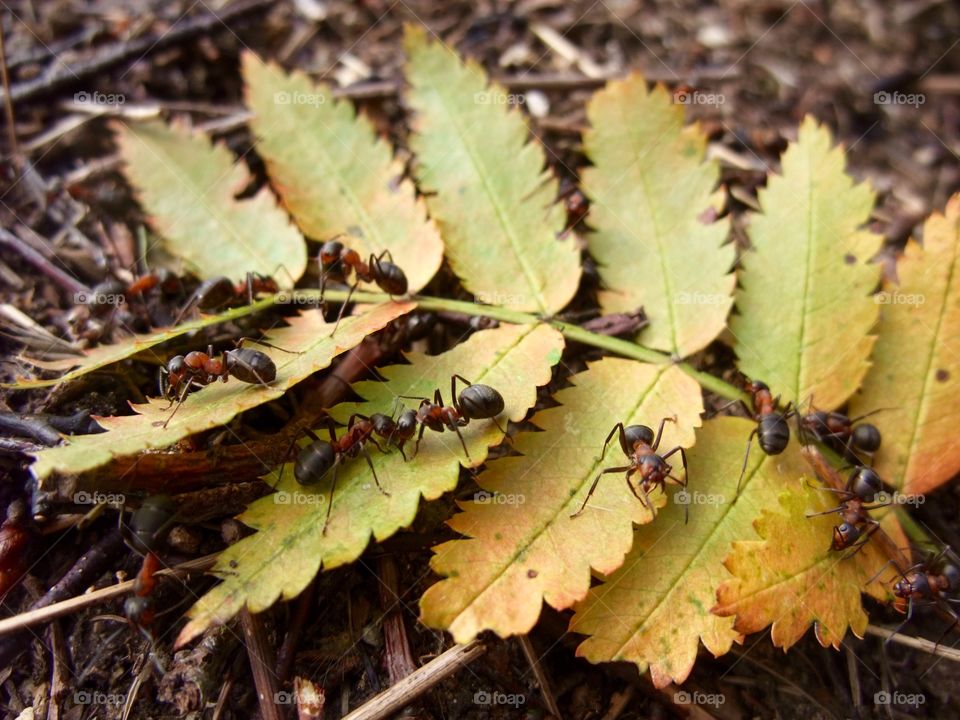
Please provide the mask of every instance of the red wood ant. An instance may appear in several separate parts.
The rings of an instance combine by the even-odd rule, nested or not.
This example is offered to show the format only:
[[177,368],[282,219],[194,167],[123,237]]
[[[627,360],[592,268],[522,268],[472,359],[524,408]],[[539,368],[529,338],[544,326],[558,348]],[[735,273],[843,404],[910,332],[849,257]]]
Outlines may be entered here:
[[202,311],[214,311],[235,304],[241,304],[245,300],[251,304],[257,294],[276,294],[279,290],[279,285],[273,277],[257,273],[247,272],[245,280],[235,283],[226,276],[216,276],[203,281],[194,291],[178,315],[174,324],[178,324],[195,307]]
[[358,252],[345,247],[342,243],[336,240],[330,240],[322,243],[318,258],[321,276],[321,299],[324,293],[327,277],[331,276],[340,281],[345,282],[352,271],[355,278],[349,289],[347,297],[340,309],[334,329],[331,335],[335,333],[347,305],[361,281],[374,283],[382,290],[390,295],[405,295],[408,289],[408,281],[402,269],[393,262],[393,257],[389,250],[385,250],[378,255],[371,254],[368,262],[364,262]]
[[403,458],[407,460],[403,445],[416,434],[417,422],[417,414],[415,410],[407,409],[402,411],[396,421],[390,416],[379,413],[372,414],[370,419],[373,424],[375,433],[386,441],[388,445],[393,444],[399,449]]
[[[432,403],[428,398],[413,396],[401,396],[410,399],[420,399],[421,403],[416,413],[416,420],[420,425],[414,451],[416,455],[426,428],[442,433],[446,429],[456,433],[460,441],[468,461],[471,457],[459,428],[467,425],[470,420],[493,419],[498,428],[505,433],[494,418],[504,410],[505,404],[502,395],[495,389],[487,385],[473,383],[455,373],[451,378],[451,396],[452,406],[444,406],[439,388],[435,390]],[[456,384],[458,379],[468,386],[457,395]]]
[[0,597],[4,596],[19,580],[27,569],[27,554],[32,535],[27,526],[28,516],[25,503],[21,500],[12,500],[7,509],[7,516],[0,527]]
[[[630,461],[629,465],[610,468],[601,471],[593,482],[579,510],[569,517],[574,518],[583,513],[603,474],[624,472],[627,484],[632,493],[655,515],[656,511],[648,497],[653,488],[660,487],[664,493],[666,482],[669,478],[686,490],[688,482],[687,461],[684,448],[677,446],[662,455],[657,453],[664,426],[667,421],[676,422],[676,418],[662,418],[655,438],[651,428],[644,425],[624,426],[622,422],[616,424],[606,438],[600,460],[602,461],[609,443],[618,432],[620,445],[623,453]],[[665,459],[679,451],[685,475],[682,481],[671,474],[672,468]],[[629,481],[636,472],[640,474],[640,491]],[[689,505],[685,505],[685,523],[688,519]]]
[[183,403],[189,390],[193,387],[202,387],[219,379],[224,382],[231,376],[244,383],[258,383],[265,386],[276,379],[276,367],[272,359],[261,351],[241,347],[221,353],[219,357],[214,355],[212,346],[208,346],[207,352],[194,351],[187,354],[173,357],[160,372],[160,390],[162,397],[178,405],[163,424],[165,428]]
[[325,536],[332,508],[339,466],[347,459],[351,459],[363,454],[372,473],[378,490],[385,496],[391,495],[380,484],[373,462],[365,447],[366,442],[371,442],[383,453],[383,449],[372,436],[379,427],[384,430],[388,429],[381,421],[382,416],[371,418],[357,413],[349,418],[346,430],[341,437],[337,438],[333,427],[329,428],[330,442],[319,439],[311,430],[303,431],[314,441],[299,451],[294,464],[294,477],[302,485],[312,485],[322,481],[332,469],[333,474],[329,499],[322,532]]
[[821,512],[810,514],[806,517],[815,517],[835,513],[839,513],[842,523],[834,527],[831,550],[838,551],[854,548],[846,557],[854,556],[880,527],[880,523],[869,516],[868,511],[890,504],[886,503],[872,505],[877,494],[883,490],[883,484],[880,478],[872,468],[860,466],[853,469],[843,490],[826,487],[822,487],[818,489],[839,494],[842,502],[838,507]]
[[175,274],[164,268],[137,278],[128,284],[115,279],[106,280],[95,285],[86,298],[86,304],[94,315],[102,315],[115,308],[122,301],[126,301],[134,297],[141,298],[155,288],[159,287],[165,295],[174,295],[183,290],[180,281]]
[[752,430],[748,439],[742,468],[737,487],[738,494],[747,465],[753,438],[757,436],[760,447],[768,455],[779,455],[787,448],[790,435],[787,419],[795,414],[795,410],[791,410],[792,402],[788,404],[783,413],[777,412],[779,397],[774,398],[767,385],[759,381],[750,381],[745,388],[752,396],[753,409],[757,427]]
[[121,534],[128,547],[144,557],[134,585],[134,592],[124,603],[125,615],[134,626],[140,629],[152,643],[153,639],[150,629],[155,619],[155,609],[152,594],[156,585],[155,573],[162,567],[157,552],[175,522],[177,514],[177,505],[166,495],[157,495],[149,498],[134,512],[129,526],[123,524],[123,512],[120,513],[118,521]]
[[838,412],[827,412],[814,409],[799,418],[800,433],[810,433],[819,441],[824,443],[853,462],[859,462],[858,451],[871,456],[880,448],[882,438],[879,429],[872,424],[864,423],[854,426],[859,421],[882,410],[877,410],[852,418]]

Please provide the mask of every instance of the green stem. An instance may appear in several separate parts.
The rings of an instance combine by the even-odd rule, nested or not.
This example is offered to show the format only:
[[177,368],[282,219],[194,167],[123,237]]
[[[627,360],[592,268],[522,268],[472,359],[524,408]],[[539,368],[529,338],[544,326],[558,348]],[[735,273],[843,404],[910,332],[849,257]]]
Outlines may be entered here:
[[[419,308],[428,311],[448,311],[474,316],[488,317],[499,321],[517,324],[532,324],[545,323],[557,329],[568,339],[605,350],[618,355],[653,364],[676,364],[680,369],[698,382],[704,388],[727,399],[749,401],[749,396],[741,390],[710,374],[697,370],[687,363],[680,362],[668,355],[642,346],[630,341],[591,332],[581,327],[552,318],[544,318],[531,314],[505,308],[471,302],[424,296],[413,296]],[[355,292],[352,299],[358,302],[377,303],[390,301],[392,297],[381,293]],[[341,302],[347,298],[347,291],[328,290],[325,295],[326,299]],[[319,291],[297,290],[294,296],[319,298]]]

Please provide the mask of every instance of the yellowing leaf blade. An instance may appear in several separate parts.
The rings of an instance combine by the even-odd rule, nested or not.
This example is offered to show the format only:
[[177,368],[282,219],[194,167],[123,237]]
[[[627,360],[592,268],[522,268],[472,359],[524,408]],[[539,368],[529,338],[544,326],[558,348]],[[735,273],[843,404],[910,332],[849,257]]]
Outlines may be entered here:
[[957,420],[960,413],[960,195],[953,195],[944,214],[934,214],[925,222],[922,247],[911,240],[897,264],[898,284],[888,283],[877,299],[882,304],[878,340],[874,353],[874,364],[866,378],[861,392],[851,401],[851,416],[882,409],[868,419],[882,431],[883,443],[873,463],[884,479],[908,493],[927,493],[960,472],[960,446],[956,441]]
[[689,524],[684,524],[684,505],[674,502],[663,510],[656,522],[636,528],[633,547],[621,567],[592,590],[578,608],[569,630],[589,636],[576,652],[592,662],[625,661],[635,663],[642,672],[648,669],[657,688],[684,681],[692,670],[701,641],[714,656],[724,655],[741,636],[731,619],[711,614],[718,586],[730,577],[721,564],[734,540],[757,538],[752,523],[761,508],[775,503],[784,485],[794,482],[807,468],[794,443],[782,455],[773,457],[754,451],[738,497],[737,484],[744,453],[744,442],[753,424],[740,418],[723,417],[708,421],[697,433],[697,443],[689,452],[690,479],[688,491]]
[[[537,620],[544,601],[559,610],[570,606],[588,592],[591,568],[609,572],[618,567],[631,544],[633,523],[650,522],[651,514],[628,489],[621,473],[603,477],[583,514],[573,519],[599,470],[627,463],[615,439],[608,448],[605,460],[599,459],[605,437],[616,422],[649,424],[655,431],[662,417],[677,415],[677,423],[666,423],[660,448],[691,445],[702,407],[699,385],[673,366],[654,366],[608,357],[571,379],[575,386],[556,393],[560,406],[540,411],[532,420],[543,432],[524,432],[514,439],[514,448],[523,455],[492,461],[477,481],[486,493],[449,521],[452,528],[470,539],[456,540],[434,547],[433,569],[448,577],[427,590],[421,601],[422,620],[428,625],[449,630],[457,642],[466,642],[485,629],[503,636],[528,632]],[[649,501],[661,506],[666,498],[655,491]],[[677,473],[682,473],[677,454],[670,459]]]
[[303,274],[306,266],[306,246],[303,238],[266,187],[249,199],[237,200],[236,196],[250,184],[252,178],[244,165],[236,161],[225,145],[212,145],[209,139],[180,127],[167,127],[158,121],[120,125],[117,136],[120,153],[125,163],[125,174],[134,187],[154,229],[162,236],[164,249],[172,255],[182,258],[197,277],[206,278],[222,275],[241,281],[249,271],[274,276],[281,285],[290,286]]
[[143,450],[164,448],[189,435],[226,424],[239,413],[279,397],[297,382],[328,366],[334,357],[359,344],[364,338],[415,307],[415,303],[388,303],[374,307],[365,313],[344,318],[334,337],[329,337],[336,324],[324,322],[321,310],[311,310],[289,320],[290,326],[276,329],[267,335],[268,341],[287,352],[264,346],[255,348],[270,356],[277,368],[276,380],[266,386],[244,383],[235,379],[216,383],[191,393],[164,427],[173,410],[165,399],[152,398],[146,403],[133,406],[136,415],[97,418],[98,423],[106,429],[105,433],[76,436],[63,445],[40,451],[32,468],[33,474],[42,481],[55,472],[80,474],[105,464],[115,457],[134,454]]
[[489,85],[484,71],[474,61],[463,62],[440,42],[428,42],[422,28],[407,27],[404,43],[408,56],[406,74],[410,87],[406,97],[414,112],[411,146],[417,155],[416,173],[421,189],[428,194],[428,207],[440,226],[450,264],[463,283],[481,302],[552,315],[562,309],[576,293],[580,274],[579,256],[571,239],[557,239],[564,226],[564,211],[556,204],[557,182],[544,168],[546,159],[538,144],[530,142],[528,128],[519,111],[506,108],[507,93],[496,84]]
[[592,97],[587,109],[590,126],[584,136],[585,152],[594,165],[583,170],[583,187],[592,201],[589,222],[596,231],[588,236],[590,253],[596,260],[605,289],[599,294],[602,307],[609,313],[632,312],[642,306],[651,322],[638,336],[638,342],[683,357],[706,347],[724,328],[726,317],[732,304],[734,245],[724,243],[730,228],[727,218],[708,224],[702,218],[704,212],[722,203],[715,189],[720,175],[715,161],[705,161],[706,137],[697,126],[684,127],[683,105],[676,104],[661,85],[649,91],[643,77],[634,74],[625,80],[613,82]]
[[[177,640],[181,645],[213,623],[225,622],[245,605],[255,612],[266,609],[281,596],[288,598],[298,595],[321,567],[332,568],[355,560],[364,551],[372,535],[380,541],[414,521],[421,496],[429,501],[456,487],[460,465],[468,463],[454,434],[427,432],[416,456],[405,463],[399,452],[370,451],[379,479],[389,496],[378,493],[363,457],[348,462],[339,473],[327,535],[322,534],[331,478],[316,486],[298,486],[287,464],[277,487],[279,492],[255,502],[240,519],[259,532],[226,549],[217,563],[224,572],[224,582],[201,599],[190,612],[192,618]],[[391,412],[398,395],[422,395],[446,384],[453,372],[463,373],[469,380],[494,386],[504,397],[505,409],[499,421],[520,420],[535,402],[537,386],[549,382],[552,365],[559,361],[563,343],[561,334],[547,326],[506,326],[478,333],[447,352],[433,357],[411,352],[408,364],[381,368],[387,383],[359,382],[355,390],[370,402],[339,405],[330,414],[344,422],[352,412]],[[493,421],[471,421],[462,431],[474,465],[484,462],[488,447],[504,439]]]
[[868,542],[855,555],[830,549],[833,528],[839,521],[835,514],[807,518],[808,513],[821,512],[834,506],[837,497],[804,484],[789,489],[781,495],[777,511],[764,510],[754,525],[763,540],[735,542],[725,564],[734,577],[719,587],[715,612],[722,616],[736,616],[735,628],[746,634],[757,632],[772,624],[771,637],[775,646],[788,648],[799,640],[811,624],[815,624],[815,634],[821,645],[838,648],[848,628],[862,638],[869,620],[859,597],[863,591],[882,599],[888,595],[878,580],[866,585],[887,562],[876,543]]
[[256,151],[265,159],[271,179],[285,205],[307,236],[324,241],[345,232],[350,236],[345,242],[365,259],[389,249],[394,261],[406,274],[410,292],[420,291],[438,270],[444,247],[434,223],[427,219],[425,205],[416,196],[413,184],[404,178],[403,164],[393,156],[389,144],[378,138],[368,118],[357,115],[349,102],[335,99],[327,86],[316,84],[300,72],[287,74],[274,64],[264,64],[251,53],[243,55],[243,72],[246,83],[246,100],[254,115],[251,125],[259,140]]
[[876,336],[869,334],[879,313],[871,295],[879,281],[880,267],[869,262],[880,248],[881,237],[863,228],[873,207],[874,194],[866,184],[855,185],[844,171],[844,152],[833,146],[830,132],[808,117],[800,127],[798,141],[790,145],[782,158],[783,175],[773,175],[759,197],[763,212],[752,216],[749,236],[754,250],[744,255],[740,283],[742,287],[736,298],[737,310],[730,323],[741,370],[749,377],[763,380],[786,401],[804,402],[812,396],[817,406],[830,411],[845,402],[856,391],[868,368],[868,357]]

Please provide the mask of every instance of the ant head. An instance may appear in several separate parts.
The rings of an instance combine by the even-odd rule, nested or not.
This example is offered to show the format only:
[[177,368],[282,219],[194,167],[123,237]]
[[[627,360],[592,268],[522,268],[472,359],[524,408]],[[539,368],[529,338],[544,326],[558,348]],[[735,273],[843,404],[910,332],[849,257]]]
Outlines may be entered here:
[[897,581],[893,589],[895,595],[905,599],[914,594],[928,594],[930,588],[926,573],[917,571],[912,571]]
[[756,394],[763,391],[769,392],[769,387],[765,383],[761,381],[754,380],[747,383],[746,388],[747,391],[752,394]]
[[942,568],[942,574],[947,582],[949,592],[954,592],[958,589],[960,589],[960,568],[950,562]]
[[153,605],[152,598],[135,595],[132,595],[125,600],[124,605],[124,612],[126,617],[133,622],[139,625],[144,624],[150,624],[152,619]]
[[186,363],[184,355],[179,355],[170,359],[167,364],[166,369],[169,374],[173,376],[178,376],[182,374],[186,368]]
[[396,425],[398,434],[403,435],[412,433],[415,429],[417,424],[417,412],[411,409],[406,409],[401,413],[396,422]]
[[643,425],[630,425],[623,430],[629,447],[635,447],[638,443],[642,443],[646,445],[652,445],[655,436],[653,431],[650,427]]
[[394,430],[395,424],[392,418],[382,413],[375,413],[370,416],[370,421],[374,431],[379,435],[388,435]]
[[862,499],[868,502],[872,502],[877,494],[882,491],[883,487],[882,481],[878,475],[872,468],[864,466],[859,466],[854,469],[849,477],[847,485],[850,491]]
[[319,482],[333,466],[336,460],[336,453],[333,447],[329,442],[318,440],[305,447],[298,455],[295,464],[294,472],[297,482],[304,486]]
[[341,242],[335,240],[331,240],[323,243],[320,248],[320,261],[324,266],[328,266],[338,261],[344,248]]
[[877,427],[868,423],[863,423],[854,428],[852,436],[852,445],[858,449],[868,453],[876,452],[879,448],[881,444],[881,434]]
[[846,522],[834,527],[832,548],[838,551],[850,547],[860,536],[860,532],[855,525]]

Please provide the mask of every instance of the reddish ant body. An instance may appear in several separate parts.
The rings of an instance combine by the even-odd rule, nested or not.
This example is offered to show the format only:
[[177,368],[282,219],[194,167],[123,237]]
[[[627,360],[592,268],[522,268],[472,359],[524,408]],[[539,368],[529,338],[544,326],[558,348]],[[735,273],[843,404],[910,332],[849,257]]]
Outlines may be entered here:
[[219,310],[229,306],[241,304],[245,301],[251,304],[257,294],[273,294],[279,292],[279,285],[273,277],[257,273],[247,272],[245,280],[235,283],[230,278],[223,276],[216,276],[203,281],[194,291],[176,318],[176,325],[194,308],[207,312]]
[[140,629],[152,643],[153,638],[150,629],[155,619],[155,609],[152,594],[156,586],[155,574],[162,567],[158,555],[159,549],[176,519],[177,507],[169,497],[164,495],[157,495],[147,499],[139,509],[134,512],[129,526],[124,525],[122,511],[119,517],[119,528],[124,540],[129,547],[139,554],[143,555],[143,561],[134,585],[134,593],[124,602],[124,611],[131,624]]
[[[658,486],[665,492],[666,482],[669,478],[686,490],[688,482],[687,461],[684,448],[677,446],[662,455],[657,453],[664,426],[667,421],[675,422],[675,418],[663,418],[655,437],[651,428],[644,425],[624,426],[622,422],[616,424],[606,438],[601,456],[601,462],[611,440],[619,431],[619,440],[622,453],[631,461],[625,466],[608,468],[600,472],[592,484],[579,510],[569,517],[574,518],[583,513],[602,476],[609,473],[624,473],[627,484],[632,493],[655,515],[656,511],[649,500],[649,493]],[[672,475],[672,468],[665,459],[677,452],[680,453],[685,476],[682,481]],[[638,472],[641,476],[639,492],[629,479]],[[685,508],[685,519],[688,519],[689,504]]]
[[[265,386],[276,378],[276,366],[269,356],[260,351],[242,347],[227,351],[218,356],[214,355],[212,346],[208,346],[208,352],[193,351],[185,355],[179,355],[170,359],[165,367],[161,368],[160,381],[161,396],[180,407],[184,401],[189,390],[193,387],[202,387],[219,379],[225,383],[230,375],[242,382],[253,384],[258,383]],[[176,412],[176,408],[163,424],[165,428]]]
[[405,295],[408,289],[408,281],[402,269],[393,262],[392,254],[386,249],[378,255],[371,253],[368,262],[364,262],[359,253],[346,247],[338,240],[330,240],[322,243],[318,258],[321,274],[321,298],[323,294],[328,276],[345,283],[352,271],[355,280],[350,287],[347,297],[341,307],[333,332],[335,333],[344,311],[360,282],[374,283],[382,290],[390,295]]
[[372,442],[382,453],[383,449],[372,437],[378,427],[385,429],[378,416],[371,418],[356,413],[349,418],[346,430],[338,440],[333,427],[329,428],[330,442],[319,439],[312,431],[304,430],[313,441],[298,452],[294,466],[294,478],[302,485],[310,485],[318,483],[332,470],[333,474],[328,505],[322,531],[325,535],[331,513],[339,466],[347,459],[352,459],[363,453],[379,491],[386,496],[390,495],[381,485],[371,458],[365,447],[366,442]]
[[761,449],[768,455],[778,455],[785,450],[789,442],[790,433],[787,419],[796,412],[791,410],[792,403],[789,403],[782,414],[776,410],[780,397],[774,398],[769,388],[765,383],[758,381],[752,381],[746,385],[746,390],[752,395],[753,411],[754,417],[757,422],[757,427],[752,430],[748,439],[744,460],[737,488],[738,493],[748,462],[749,455],[753,439],[756,435]]
[[[471,457],[459,428],[467,425],[470,420],[493,419],[503,411],[505,406],[503,398],[499,392],[490,386],[472,383],[456,373],[451,378],[451,406],[445,406],[439,388],[435,390],[432,403],[427,397],[403,396],[408,398],[422,400],[416,414],[416,421],[420,426],[413,455],[416,455],[426,428],[442,433],[445,429],[456,433],[460,441],[468,461]],[[457,395],[456,384],[458,379],[468,386]],[[401,415],[401,420],[409,419],[409,415]],[[404,425],[405,431],[410,426]]]
[[18,499],[11,502],[7,510],[7,516],[0,527],[0,599],[20,580],[27,569],[28,551],[33,536],[28,527],[28,517],[26,505]]
[[839,552],[853,547],[853,551],[846,557],[851,557],[858,552],[869,539],[871,535],[880,528],[880,523],[869,516],[868,510],[883,507],[889,503],[870,505],[883,489],[882,481],[873,469],[860,465],[852,471],[843,490],[823,487],[818,489],[838,493],[841,497],[841,504],[836,508],[808,515],[812,517],[838,513],[842,521],[840,525],[834,527],[831,549]]
[[857,451],[871,456],[878,450],[881,444],[882,437],[877,427],[869,423],[854,424],[879,410],[853,418],[838,412],[829,412],[814,410],[799,418],[800,432],[808,432],[817,439],[854,462],[858,462]]

